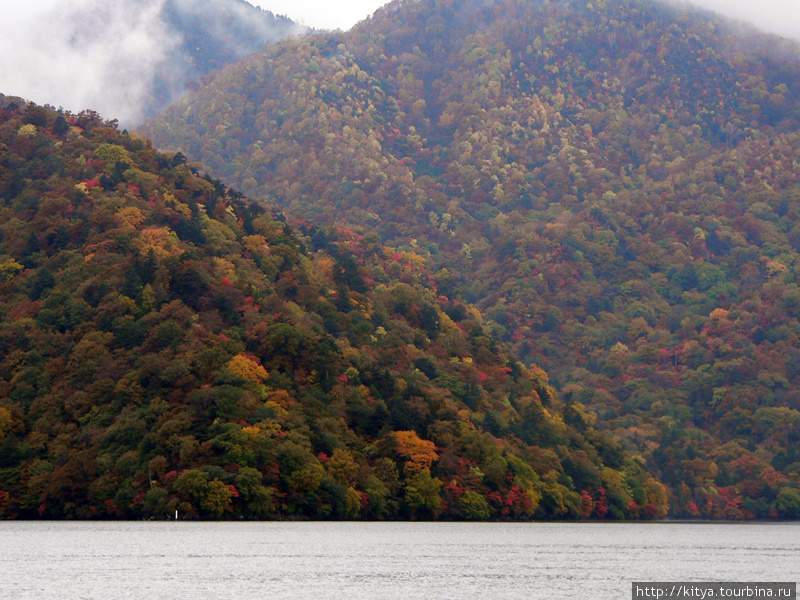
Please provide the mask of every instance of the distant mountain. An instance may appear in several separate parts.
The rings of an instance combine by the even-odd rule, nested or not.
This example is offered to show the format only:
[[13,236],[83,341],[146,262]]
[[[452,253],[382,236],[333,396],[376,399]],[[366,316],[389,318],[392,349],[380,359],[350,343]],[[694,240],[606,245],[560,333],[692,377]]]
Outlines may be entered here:
[[203,77],[212,71],[262,49],[268,43],[277,41],[294,34],[304,34],[309,30],[282,16],[276,16],[243,0],[166,0],[162,9],[162,18],[168,32],[179,40],[163,61],[157,74],[153,90],[152,105],[147,108],[149,114],[165,108],[190,88],[198,86]]
[[427,263],[413,248],[398,250],[349,229],[326,229],[287,219],[198,172],[182,155],[156,153],[146,140],[121,132],[94,113],[61,114],[0,95],[0,516],[6,518],[164,518],[178,510],[185,518],[326,518],[406,519],[655,518],[667,513],[666,491],[638,460],[593,426],[593,416],[560,401],[541,369],[524,367],[488,335],[476,308],[430,289]]
[[[391,3],[347,33],[315,35],[281,43],[213,75],[207,84],[143,128],[156,145],[203,161],[218,178],[318,223],[338,224],[423,257],[438,290],[477,304],[487,332],[513,345],[520,357],[544,366],[570,406],[585,412],[668,484],[673,515],[724,518],[800,517],[800,194],[800,52],[796,44],[744,29],[707,12],[660,1],[423,0]],[[500,422],[494,431],[500,436],[511,432]]]

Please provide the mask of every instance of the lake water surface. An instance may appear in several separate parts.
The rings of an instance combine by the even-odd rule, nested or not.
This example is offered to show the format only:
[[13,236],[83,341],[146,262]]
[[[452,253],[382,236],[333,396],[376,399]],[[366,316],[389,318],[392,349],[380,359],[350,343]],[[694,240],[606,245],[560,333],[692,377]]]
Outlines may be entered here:
[[630,598],[631,581],[800,581],[800,524],[693,524],[661,523],[639,524],[487,523],[177,522],[0,522],[0,598],[17,600],[216,599],[452,599],[527,600],[564,598],[594,600]]

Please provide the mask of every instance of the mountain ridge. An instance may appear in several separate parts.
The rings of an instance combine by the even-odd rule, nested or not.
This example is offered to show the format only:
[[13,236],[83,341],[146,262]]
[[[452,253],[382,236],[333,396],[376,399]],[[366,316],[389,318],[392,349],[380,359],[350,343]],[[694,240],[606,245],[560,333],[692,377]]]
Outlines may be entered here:
[[431,2],[391,3],[348,33],[318,35],[276,45],[218,74],[207,86],[143,128],[156,144],[202,160],[216,176],[242,187],[244,192],[321,222],[372,232],[400,250],[417,249],[432,266],[434,284],[477,305],[491,333],[513,345],[520,356],[545,367],[569,401],[586,408],[630,451],[640,454],[668,485],[675,516],[738,518],[795,514],[777,507],[778,495],[791,496],[798,485],[800,406],[795,390],[798,323],[795,309],[798,183],[795,176],[800,116],[797,44],[751,31],[746,32],[704,10],[683,10],[657,2]]
[[566,518],[652,519],[667,514],[666,492],[637,459],[595,428],[581,406],[562,404],[542,369],[522,365],[484,331],[479,311],[432,288],[424,260],[415,251],[385,247],[375,237],[288,220],[205,174],[179,154],[155,152],[148,141],[123,131],[93,112],[61,113],[0,95],[0,516],[7,518],[169,518],[177,509],[184,518],[277,518],[515,520]]

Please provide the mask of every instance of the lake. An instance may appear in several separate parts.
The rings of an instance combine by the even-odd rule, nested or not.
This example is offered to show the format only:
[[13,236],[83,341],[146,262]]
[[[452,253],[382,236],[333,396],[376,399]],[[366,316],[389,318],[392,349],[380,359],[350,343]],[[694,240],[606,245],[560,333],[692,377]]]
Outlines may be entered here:
[[17,600],[218,599],[426,599],[615,599],[630,598],[631,581],[800,581],[800,523],[765,524],[605,523],[402,523],[273,522],[28,522],[0,521],[0,597]]

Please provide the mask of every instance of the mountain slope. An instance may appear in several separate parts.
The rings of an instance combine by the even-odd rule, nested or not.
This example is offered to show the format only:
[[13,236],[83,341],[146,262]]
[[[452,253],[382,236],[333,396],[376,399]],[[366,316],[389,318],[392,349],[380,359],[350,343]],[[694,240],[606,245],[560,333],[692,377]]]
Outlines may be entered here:
[[418,253],[389,248],[349,230],[324,230],[303,222],[287,223],[284,217],[251,202],[187,164],[181,154],[158,154],[143,140],[119,131],[92,112],[64,115],[0,96],[0,501],[0,515],[9,518],[161,518],[174,514],[204,518],[446,518],[453,519],[606,518],[653,518],[667,513],[665,490],[638,461],[593,427],[590,415],[559,401],[542,370],[526,368],[486,335],[478,310],[429,289],[430,275]]
[[734,26],[708,13],[648,1],[552,2],[525,0],[490,3],[467,1],[392,3],[346,34],[312,36],[280,44],[217,74],[213,81],[144,128],[157,144],[203,160],[217,177],[317,222],[349,224],[407,250],[412,240],[437,272],[434,285],[478,304],[489,332],[513,344],[520,356],[545,366],[568,400],[598,416],[598,425],[646,461],[669,485],[675,515],[737,518],[797,515],[794,499],[800,478],[800,383],[797,297],[799,100],[798,46]]
[[307,29],[296,24],[286,17],[274,15],[243,0],[216,0],[212,2],[196,0],[166,0],[161,11],[161,18],[169,34],[178,40],[165,57],[156,76],[153,88],[152,106],[147,107],[148,116],[165,108],[192,87],[198,86],[201,79],[212,71],[262,49],[265,44],[275,42],[291,35],[307,33]]

